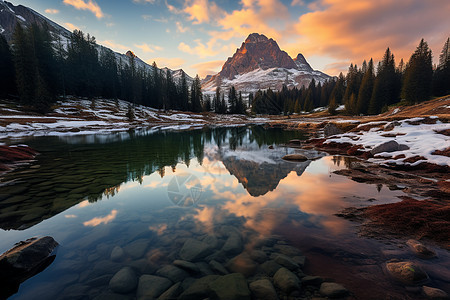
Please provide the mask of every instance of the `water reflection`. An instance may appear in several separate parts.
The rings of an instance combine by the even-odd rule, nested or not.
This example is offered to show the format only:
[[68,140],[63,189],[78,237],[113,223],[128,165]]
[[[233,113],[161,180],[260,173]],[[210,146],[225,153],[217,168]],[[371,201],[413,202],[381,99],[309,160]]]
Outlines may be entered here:
[[[25,170],[10,175],[4,180],[15,181],[14,185],[1,187],[0,194],[6,195],[0,203],[0,224],[3,229],[21,229],[0,232],[0,250],[6,250],[14,242],[28,236],[51,235],[60,243],[61,249],[55,261],[46,271],[23,284],[16,298],[92,298],[108,295],[110,278],[124,266],[131,266],[138,275],[149,274],[160,276],[181,257],[190,257],[180,250],[189,240],[208,245],[208,253],[200,257],[191,257],[199,273],[188,275],[196,278],[213,273],[219,274],[220,265],[230,271],[245,267],[245,272],[261,272],[256,262],[261,263],[283,251],[303,262],[300,251],[285,244],[291,243],[319,248],[331,258],[336,254],[329,249],[339,249],[340,253],[359,253],[356,259],[360,264],[377,264],[367,258],[379,256],[379,248],[366,249],[367,245],[355,235],[347,221],[333,216],[338,210],[350,206],[364,206],[369,204],[368,199],[381,204],[394,201],[401,191],[378,190],[377,186],[354,182],[343,176],[335,175],[333,171],[353,163],[347,158],[325,156],[316,152],[302,152],[309,157],[322,157],[318,160],[296,163],[283,161],[281,157],[296,150],[278,146],[294,138],[303,138],[299,133],[274,129],[265,131],[260,127],[206,129],[183,133],[169,132],[153,132],[101,143],[68,144],[52,139],[37,139],[28,143],[42,152],[36,164],[41,168]],[[19,194],[26,198],[23,202],[13,202]],[[385,283],[381,271],[375,281]],[[264,257],[255,258],[254,250],[262,252]],[[137,292],[133,290],[128,296],[135,297]],[[373,288],[381,289],[374,283]]]

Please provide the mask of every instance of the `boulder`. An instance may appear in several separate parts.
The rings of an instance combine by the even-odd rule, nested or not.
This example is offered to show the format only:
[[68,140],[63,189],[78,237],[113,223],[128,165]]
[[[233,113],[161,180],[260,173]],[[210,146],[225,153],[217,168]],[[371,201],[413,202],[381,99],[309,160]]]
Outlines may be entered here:
[[112,251],[110,257],[111,260],[115,262],[119,262],[120,261],[124,258],[125,253],[123,249],[119,246],[115,246]]
[[387,152],[391,152],[408,150],[409,148],[407,145],[399,144],[395,141],[393,140],[391,140],[384,143],[380,144],[373,148],[370,152],[373,155],[375,155],[379,153]]
[[281,266],[273,260],[269,260],[260,265],[261,268],[265,274],[272,277],[282,266]]
[[428,299],[439,300],[450,299],[449,295],[444,291],[440,289],[434,288],[433,287],[423,286],[422,289],[423,293]]
[[209,282],[209,287],[212,293],[212,299],[225,300],[231,299],[238,300],[250,300],[251,298],[249,289],[245,277],[241,274],[237,273],[233,273],[218,278],[210,283]]
[[212,249],[207,243],[190,238],[185,242],[179,253],[180,256],[183,260],[192,261],[198,260],[202,258],[207,256],[212,253]]
[[17,292],[20,284],[31,277],[42,271],[52,263],[55,258],[54,251],[57,248],[58,244],[52,237],[47,236],[40,238],[32,238],[18,243],[11,249],[7,251],[0,256],[0,280],[2,283],[2,287],[0,290],[0,298],[6,298]]
[[124,294],[128,293],[132,291],[136,288],[138,281],[137,277],[134,271],[129,267],[124,267],[115,274],[111,279],[109,283],[109,286],[112,291],[116,293]]
[[172,264],[191,273],[199,273],[200,271],[199,267],[194,263],[188,261],[180,260],[175,260]]
[[300,281],[296,275],[287,269],[285,268],[280,268],[275,274],[273,278],[275,286],[282,290],[288,296],[291,292],[295,291],[300,290]]
[[219,274],[224,275],[229,273],[224,266],[220,263],[214,260],[211,260],[209,263],[210,269]]
[[423,258],[431,258],[436,257],[436,252],[435,252],[431,249],[430,249],[418,241],[416,240],[411,239],[407,241],[407,244],[416,255]]
[[243,244],[242,239],[238,233],[231,233],[222,248],[222,252],[223,251],[227,254],[237,254],[241,252],[243,248]]
[[349,290],[345,289],[342,285],[335,283],[329,282],[325,282],[321,284],[319,292],[324,296],[331,298],[340,298],[347,295]]
[[266,261],[267,260],[267,256],[265,252],[260,250],[254,250],[250,253],[250,257],[255,261],[259,263],[262,263]]
[[135,241],[134,241],[124,247],[125,252],[129,254],[133,259],[137,259],[143,257],[150,243],[150,241],[146,239],[140,239]]
[[178,282],[162,294],[161,295],[158,299],[159,300],[170,300],[177,299],[178,297],[182,292],[181,282]]
[[249,288],[254,298],[261,300],[277,300],[278,298],[277,294],[274,287],[271,282],[267,279],[261,279],[250,283]]
[[301,279],[302,286],[320,286],[323,282],[323,278],[318,276],[306,276]]
[[208,298],[210,296],[211,292],[209,285],[209,283],[214,281],[220,277],[219,275],[209,275],[207,276],[206,276],[196,280],[187,288],[185,290],[179,297],[178,299],[181,300],[195,300]]
[[190,275],[185,271],[184,270],[173,265],[166,265],[159,269],[156,273],[156,275],[170,279],[173,282],[179,282],[183,280]]
[[333,123],[329,123],[323,128],[325,137],[331,136],[334,135],[341,134],[344,132],[336,126],[337,125]]
[[388,271],[393,277],[406,284],[411,284],[411,285],[419,283],[428,280],[428,275],[419,266],[411,262],[392,262],[385,264]]
[[275,257],[275,262],[284,267],[292,271],[298,269],[299,267],[299,265],[291,258],[285,255],[281,254],[280,254]]
[[284,156],[283,155],[282,159],[290,161],[305,161],[309,159],[305,156],[301,154],[288,154]]
[[232,258],[227,264],[227,269],[234,273],[240,273],[247,277],[253,275],[257,268],[257,264],[246,254],[242,254]]
[[172,282],[169,279],[162,277],[151,275],[142,275],[139,279],[138,287],[137,292],[137,298],[152,299],[157,298],[170,287],[172,286]]

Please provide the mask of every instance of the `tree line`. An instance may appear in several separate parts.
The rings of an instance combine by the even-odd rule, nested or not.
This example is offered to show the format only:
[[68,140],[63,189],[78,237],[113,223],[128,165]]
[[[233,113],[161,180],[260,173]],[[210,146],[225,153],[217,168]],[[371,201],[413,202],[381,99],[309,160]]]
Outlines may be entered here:
[[39,26],[35,24],[25,29],[17,23],[15,29],[11,46],[7,42],[4,36],[0,35],[0,97],[14,99],[24,105],[29,106],[40,112],[46,112],[59,97],[69,95],[92,98],[100,97],[110,99],[123,99],[135,104],[140,104],[160,109],[174,109],[198,112],[204,110],[204,104],[200,78],[197,76],[189,86],[185,73],[181,72],[180,80],[175,80],[168,69],[158,69],[155,61],[151,67],[147,67],[137,64],[137,58],[130,50],[127,54],[127,61],[123,61],[110,49],[97,45],[95,38],[76,29],[66,41],[58,35],[53,35],[50,31],[48,25]]
[[307,87],[289,89],[284,85],[280,91],[265,90],[256,92],[254,96],[250,94],[249,99],[253,113],[262,114],[286,114],[299,113],[303,111],[309,112],[318,107],[327,107],[330,113],[335,115],[337,107],[341,105],[345,105],[345,113],[353,115],[366,114],[378,114],[387,110],[388,106],[403,100],[408,104],[413,104],[428,100],[433,96],[442,96],[450,94],[450,38],[446,41],[441,52],[438,65],[433,68],[432,61],[432,52],[423,38],[406,64],[402,60],[396,65],[394,55],[388,47],[375,72],[374,60],[364,61],[360,69],[357,65],[351,64],[346,77],[341,73],[337,78],[333,78],[323,83],[318,83],[313,79]]

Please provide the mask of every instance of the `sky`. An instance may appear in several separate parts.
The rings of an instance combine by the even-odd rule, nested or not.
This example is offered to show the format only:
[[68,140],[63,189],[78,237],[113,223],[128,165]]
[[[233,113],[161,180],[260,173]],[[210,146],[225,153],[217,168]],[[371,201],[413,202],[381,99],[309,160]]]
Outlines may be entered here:
[[31,8],[70,30],[79,29],[96,37],[97,42],[121,53],[131,50],[140,58],[150,64],[155,60],[159,67],[182,68],[191,76],[198,74],[201,78],[218,72],[227,58],[232,56],[249,34],[256,32],[276,40],[279,46],[293,58],[302,53],[313,68],[334,76],[347,71],[350,63],[361,65],[364,59],[379,61],[388,46],[392,50],[398,63],[402,57],[406,62],[423,37],[428,42],[436,62],[446,40],[450,35],[450,0],[245,0],[237,1],[213,0],[8,0],[16,5],[21,4]]

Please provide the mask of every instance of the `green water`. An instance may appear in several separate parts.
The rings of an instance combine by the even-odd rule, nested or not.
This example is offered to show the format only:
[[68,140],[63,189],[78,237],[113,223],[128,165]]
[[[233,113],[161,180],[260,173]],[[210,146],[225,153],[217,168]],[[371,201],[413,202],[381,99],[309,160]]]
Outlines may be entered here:
[[[52,236],[60,245],[54,262],[45,270],[22,284],[14,299],[91,299],[111,295],[109,280],[124,266],[132,267],[137,277],[146,274],[160,275],[177,259],[183,258],[182,249],[188,239],[210,243],[209,255],[192,259],[202,270],[196,274],[184,272],[180,278],[171,278],[173,285],[180,279],[187,287],[190,280],[212,273],[221,274],[211,266],[211,261],[219,262],[229,272],[236,271],[231,262],[238,255],[254,256],[255,250],[264,252],[268,261],[282,245],[291,245],[296,257],[306,257],[307,264],[296,272],[319,272],[315,275],[327,276],[332,268],[342,272],[335,280],[339,280],[363,299],[372,299],[386,294],[386,289],[397,296],[408,293],[383,274],[382,263],[387,259],[380,253],[397,247],[394,241],[389,245],[357,236],[355,225],[333,215],[344,207],[369,205],[375,200],[377,204],[393,202],[401,192],[355,182],[331,172],[352,163],[348,158],[327,156],[323,153],[287,148],[282,145],[293,139],[306,139],[301,132],[253,127],[215,128],[180,132],[145,130],[104,135],[32,138],[22,141],[41,152],[34,163],[2,177],[0,189],[0,251],[5,251],[19,241],[35,236]],[[346,274],[355,267],[372,267],[377,283]],[[282,161],[282,155],[299,152],[314,160],[298,163]],[[264,275],[260,268],[265,259],[254,260],[251,274],[245,274],[249,281]],[[225,251],[223,247],[235,233],[240,243],[233,251]],[[325,255],[331,264],[326,268],[316,261]],[[113,258],[112,253],[119,248],[123,250],[123,255]],[[137,293],[136,288],[124,294],[132,299]],[[443,285],[438,279],[431,278],[437,286]]]

